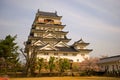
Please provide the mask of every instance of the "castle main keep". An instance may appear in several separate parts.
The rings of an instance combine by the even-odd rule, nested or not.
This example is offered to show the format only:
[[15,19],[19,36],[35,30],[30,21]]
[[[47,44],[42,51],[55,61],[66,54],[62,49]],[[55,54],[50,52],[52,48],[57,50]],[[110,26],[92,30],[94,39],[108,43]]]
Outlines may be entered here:
[[39,58],[43,58],[47,61],[49,61],[50,56],[57,58],[57,59],[62,58],[66,58],[73,62],[80,62],[84,60],[85,58],[89,58],[89,53],[93,50],[91,49],[86,49],[86,45],[87,46],[90,44],[85,42],[81,39],[75,42],[71,45],[68,45],[68,42],[72,39],[67,38],[67,36],[65,36],[69,33],[67,31],[63,31],[63,28],[67,25],[63,25],[61,21],[62,16],[58,16],[57,13],[58,12],[45,12],[37,10],[39,11],[37,12],[31,28],[30,33],[28,37],[28,39],[26,43],[25,49],[26,53],[32,54],[36,54],[36,57]]

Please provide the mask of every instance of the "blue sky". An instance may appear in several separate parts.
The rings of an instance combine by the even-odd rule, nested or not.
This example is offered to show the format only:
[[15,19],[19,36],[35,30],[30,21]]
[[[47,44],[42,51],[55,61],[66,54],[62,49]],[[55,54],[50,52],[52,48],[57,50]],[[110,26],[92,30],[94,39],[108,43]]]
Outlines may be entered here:
[[94,50],[90,54],[90,56],[95,57],[95,56],[99,57],[103,55],[111,56],[114,55],[119,55],[120,53],[120,0],[0,0],[0,39],[4,38],[5,36],[9,34],[13,35],[13,36],[17,34],[17,40],[16,40],[20,47],[23,47],[23,42],[27,40],[30,30],[32,24],[35,17],[35,15],[38,9],[42,11],[53,12],[57,11],[58,15],[63,16],[61,21],[66,25],[64,31],[69,31],[69,33],[67,35],[67,37],[72,39],[69,44],[73,44],[73,42],[78,40],[81,38],[86,42],[92,43],[86,48],[90,48]]

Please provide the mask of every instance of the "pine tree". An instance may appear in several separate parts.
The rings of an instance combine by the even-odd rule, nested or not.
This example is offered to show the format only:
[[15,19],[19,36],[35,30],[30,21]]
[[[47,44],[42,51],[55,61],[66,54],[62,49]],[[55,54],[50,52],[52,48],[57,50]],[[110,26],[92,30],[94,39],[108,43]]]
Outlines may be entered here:
[[15,43],[15,40],[17,36],[11,37],[13,36],[9,35],[7,36],[5,37],[7,38],[0,40],[0,60],[1,58],[4,62],[4,64],[1,63],[0,67],[2,67],[4,68],[1,68],[0,72],[1,71],[7,73],[8,69],[10,71],[15,71],[15,73],[17,68],[16,67],[18,64],[19,60],[18,56],[19,56],[18,50],[19,46],[18,48],[17,43]]

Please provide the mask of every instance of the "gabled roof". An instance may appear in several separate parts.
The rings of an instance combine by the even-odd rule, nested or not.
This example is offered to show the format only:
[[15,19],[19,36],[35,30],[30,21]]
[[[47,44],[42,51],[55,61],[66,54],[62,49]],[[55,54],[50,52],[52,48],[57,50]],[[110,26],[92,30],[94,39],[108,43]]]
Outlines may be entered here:
[[58,49],[49,44],[47,44],[41,48],[39,49],[42,50],[58,50]]
[[57,24],[52,25],[54,24],[49,24],[45,25],[45,23],[39,23],[37,24],[32,24],[35,25],[39,25],[45,27],[43,26],[48,27],[52,27],[50,26],[55,27],[63,28],[67,25]]
[[50,33],[47,34],[42,37],[45,38],[56,38],[56,36],[54,34]]
[[77,41],[77,43],[88,44],[90,44],[85,42],[84,42],[82,38],[81,39]]
[[67,52],[79,52],[76,50],[72,47],[57,47],[58,49],[58,51]]
[[81,39],[76,42],[80,43],[85,43],[82,39],[81,37]]
[[98,63],[105,63],[114,62],[118,61],[116,62],[120,62],[120,55],[116,55],[118,56],[114,56],[103,58],[102,57]]
[[80,52],[82,51],[87,52],[85,51],[90,52],[94,50],[90,49],[78,49],[79,53]]
[[54,46],[59,47],[69,47],[67,44],[62,41],[59,41],[59,42],[54,45]]
[[35,46],[42,46],[46,44],[40,40],[37,41],[32,44]]
[[81,37],[81,39],[77,41],[72,45],[79,45],[77,44],[82,45],[86,46],[90,44],[85,42],[82,40],[82,39]]
[[40,15],[45,16],[49,16],[58,17],[57,12],[53,13],[54,12],[48,12],[40,11],[38,10],[37,14]]

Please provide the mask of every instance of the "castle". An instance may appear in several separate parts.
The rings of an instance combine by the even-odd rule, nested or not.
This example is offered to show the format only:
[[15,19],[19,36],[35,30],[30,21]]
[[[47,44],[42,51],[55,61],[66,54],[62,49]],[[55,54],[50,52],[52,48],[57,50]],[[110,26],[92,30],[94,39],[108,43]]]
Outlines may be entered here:
[[61,58],[66,58],[73,62],[80,62],[84,60],[85,58],[89,58],[89,53],[93,50],[84,48],[90,44],[85,42],[81,39],[75,42],[71,45],[68,45],[68,42],[72,39],[68,39],[66,35],[67,35],[68,32],[64,31],[63,32],[63,28],[67,25],[62,25],[62,24],[61,20],[62,16],[58,16],[57,13],[58,12],[45,12],[37,10],[39,11],[37,12],[33,23],[31,28],[30,33],[28,37],[28,39],[26,43],[25,50],[26,48],[26,53],[32,54],[36,54],[36,57],[39,58],[43,58],[47,61],[49,61],[50,56],[53,56],[58,59]]

